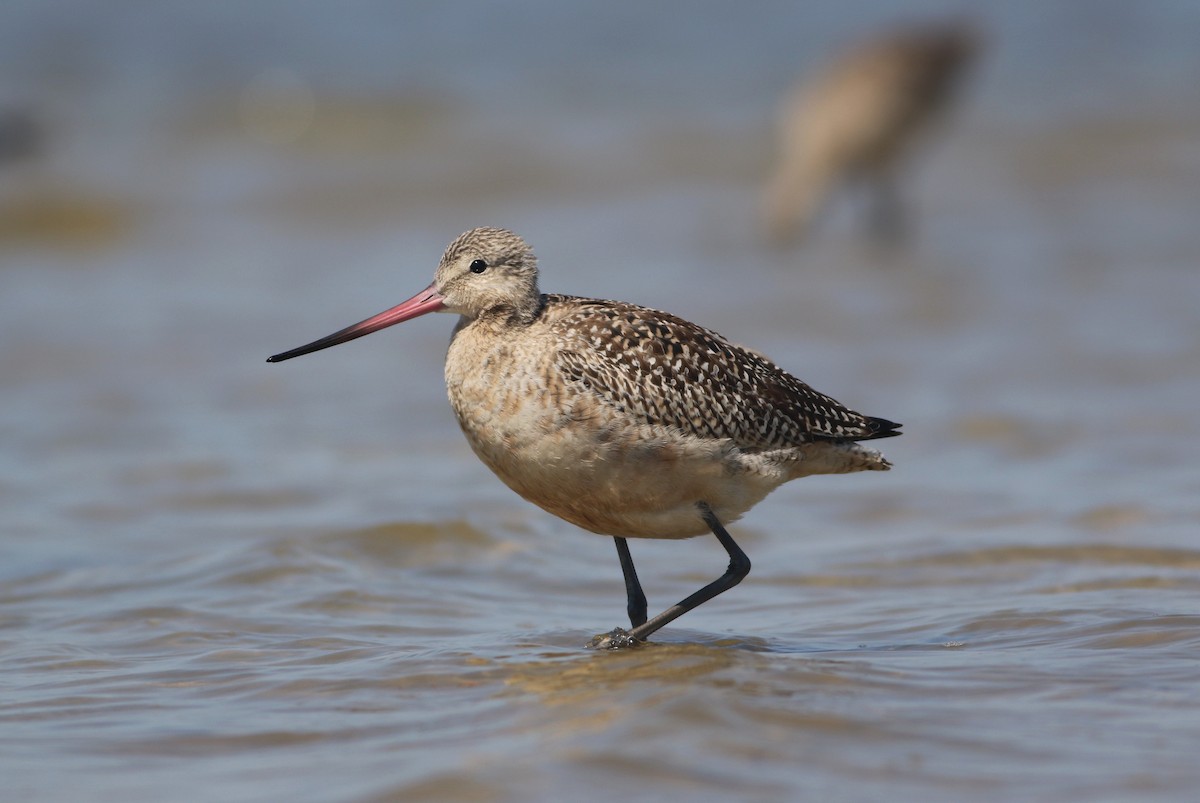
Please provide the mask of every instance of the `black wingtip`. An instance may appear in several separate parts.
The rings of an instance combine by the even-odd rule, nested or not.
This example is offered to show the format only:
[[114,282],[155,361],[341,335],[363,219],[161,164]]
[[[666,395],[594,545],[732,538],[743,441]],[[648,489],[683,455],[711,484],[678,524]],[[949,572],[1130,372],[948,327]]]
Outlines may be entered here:
[[899,436],[904,433],[898,431],[903,425],[886,419],[874,417],[867,417],[866,421],[869,434],[865,439],[876,439]]

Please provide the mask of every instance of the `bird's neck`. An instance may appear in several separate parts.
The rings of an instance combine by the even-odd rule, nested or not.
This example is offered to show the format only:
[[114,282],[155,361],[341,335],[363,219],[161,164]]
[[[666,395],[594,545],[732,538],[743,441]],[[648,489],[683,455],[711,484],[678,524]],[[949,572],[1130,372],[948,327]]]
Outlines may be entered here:
[[521,328],[529,326],[536,322],[543,314],[548,302],[545,294],[539,294],[519,305],[504,305],[491,308],[470,319],[464,316],[459,328],[472,324],[492,329],[502,329]]

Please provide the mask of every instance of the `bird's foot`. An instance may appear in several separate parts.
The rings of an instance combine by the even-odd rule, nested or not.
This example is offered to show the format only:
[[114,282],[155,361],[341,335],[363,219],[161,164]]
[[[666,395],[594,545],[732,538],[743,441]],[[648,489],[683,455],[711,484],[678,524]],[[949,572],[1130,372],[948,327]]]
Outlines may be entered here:
[[636,647],[646,643],[630,635],[624,628],[617,627],[608,633],[595,636],[585,646],[590,649],[603,650],[616,650]]

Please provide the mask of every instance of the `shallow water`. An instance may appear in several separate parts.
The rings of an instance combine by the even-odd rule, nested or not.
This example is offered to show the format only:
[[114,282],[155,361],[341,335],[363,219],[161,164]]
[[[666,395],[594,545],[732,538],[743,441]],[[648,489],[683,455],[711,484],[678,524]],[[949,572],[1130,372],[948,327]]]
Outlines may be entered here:
[[[857,240],[850,209],[840,205],[810,244],[781,254],[758,242],[752,213],[769,158],[772,105],[799,70],[854,34],[902,15],[898,4],[817,12],[788,4],[572,7],[529,1],[500,16],[474,5],[399,12],[167,4],[115,12],[62,2],[2,10],[0,101],[29,101],[48,133],[37,159],[0,165],[0,684],[0,775],[12,800],[488,800],[652,798],[783,800],[1190,800],[1199,781],[1200,471],[1194,458],[1200,391],[1200,128],[1196,8],[1186,2],[1094,7],[989,4],[990,51],[965,104],[913,178],[917,236],[901,251],[881,251]],[[483,224],[514,227],[537,249],[547,290],[626,299],[672,310],[756,348],[854,408],[905,422],[905,436],[881,444],[897,467],[887,474],[811,478],[782,488],[731,529],[755,564],[744,584],[667,627],[646,648],[599,654],[581,646],[624,620],[624,587],[611,541],[580,532],[516,498],[469,454],[445,401],[440,367],[452,319],[435,315],[304,360],[270,367],[262,359],[386,308],[426,285],[445,244],[463,229]],[[711,539],[631,545],[655,611],[721,572],[726,557]],[[245,105],[265,85],[284,93],[283,113],[264,121]]]

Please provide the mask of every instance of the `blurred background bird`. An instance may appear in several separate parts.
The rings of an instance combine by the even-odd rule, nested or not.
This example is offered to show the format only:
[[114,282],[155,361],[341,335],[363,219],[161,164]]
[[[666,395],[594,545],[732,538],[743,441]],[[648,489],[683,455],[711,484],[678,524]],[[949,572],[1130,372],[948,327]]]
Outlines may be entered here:
[[788,244],[804,236],[837,190],[848,185],[865,194],[867,230],[876,240],[894,243],[906,230],[899,185],[915,145],[924,139],[949,105],[981,45],[978,31],[966,23],[955,21],[898,27],[847,50],[827,67],[801,83],[783,102],[778,123],[778,155],[763,201],[763,217],[768,237],[778,244]]

